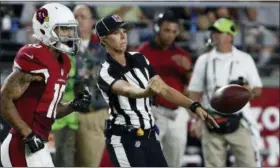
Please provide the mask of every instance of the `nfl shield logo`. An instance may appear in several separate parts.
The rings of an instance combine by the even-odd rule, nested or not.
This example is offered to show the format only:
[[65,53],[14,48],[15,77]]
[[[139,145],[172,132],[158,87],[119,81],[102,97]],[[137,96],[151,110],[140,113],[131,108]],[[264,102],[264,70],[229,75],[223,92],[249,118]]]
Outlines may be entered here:
[[135,147],[138,148],[141,146],[141,142],[140,141],[136,141],[135,143]]
[[112,15],[112,18],[117,22],[122,22],[122,20],[120,16],[116,15]]

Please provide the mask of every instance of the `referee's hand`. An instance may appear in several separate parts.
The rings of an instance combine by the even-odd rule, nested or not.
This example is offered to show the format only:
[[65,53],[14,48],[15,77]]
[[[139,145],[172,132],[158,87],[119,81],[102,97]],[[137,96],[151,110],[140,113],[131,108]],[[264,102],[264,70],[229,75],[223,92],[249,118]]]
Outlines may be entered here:
[[196,108],[195,112],[199,117],[201,119],[206,122],[209,127],[213,129],[215,126],[215,128],[219,128],[219,126],[212,116],[201,107],[197,107],[199,108]]
[[160,77],[160,76],[157,75],[153,77],[149,80],[148,85],[145,90],[146,94],[149,96],[153,96],[159,94],[162,90],[164,86],[164,83]]

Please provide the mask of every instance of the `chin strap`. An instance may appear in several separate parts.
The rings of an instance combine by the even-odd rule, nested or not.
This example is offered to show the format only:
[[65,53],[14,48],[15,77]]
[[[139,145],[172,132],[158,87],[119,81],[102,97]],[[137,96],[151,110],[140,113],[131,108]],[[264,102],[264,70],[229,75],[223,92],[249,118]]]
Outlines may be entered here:
[[57,49],[62,52],[68,53],[69,54],[73,54],[73,50],[65,44],[61,43],[62,42],[57,42],[55,45],[56,49]]

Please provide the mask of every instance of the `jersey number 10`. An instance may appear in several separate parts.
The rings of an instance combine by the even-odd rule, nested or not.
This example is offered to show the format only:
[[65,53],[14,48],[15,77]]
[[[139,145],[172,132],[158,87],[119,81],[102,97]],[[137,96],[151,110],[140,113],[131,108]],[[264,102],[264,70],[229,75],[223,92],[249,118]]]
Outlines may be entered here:
[[63,94],[65,90],[65,85],[55,84],[54,93],[53,99],[50,105],[47,113],[47,117],[50,118],[56,118],[56,114],[57,106],[59,102],[60,101]]

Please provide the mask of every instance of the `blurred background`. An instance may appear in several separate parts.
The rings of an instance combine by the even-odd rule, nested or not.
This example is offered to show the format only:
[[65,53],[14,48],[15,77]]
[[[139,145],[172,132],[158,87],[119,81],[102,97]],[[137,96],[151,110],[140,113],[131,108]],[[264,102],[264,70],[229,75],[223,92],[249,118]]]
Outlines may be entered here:
[[[279,2],[201,2],[197,1],[193,2],[140,2],[126,2],[125,6],[120,2],[110,2],[110,6],[105,2],[97,2],[83,3],[90,6],[94,19],[99,19],[115,11],[119,15],[126,21],[134,22],[137,27],[128,33],[128,50],[133,51],[144,42],[152,39],[154,35],[153,28],[153,23],[156,16],[163,11],[170,10],[174,12],[177,17],[181,19],[181,32],[175,42],[190,53],[194,63],[198,56],[207,50],[206,43],[209,37],[208,27],[216,20],[221,17],[231,17],[236,21],[239,31],[234,43],[236,47],[251,54],[256,63],[264,85],[263,95],[252,102],[253,114],[258,121],[262,136],[262,154],[264,158],[264,166],[280,166],[279,149],[279,65],[280,61],[279,30]],[[35,42],[32,38],[32,17],[37,8],[43,5],[45,2],[1,2],[0,11],[0,65],[1,85],[11,71],[13,60],[18,49],[25,44]],[[203,166],[203,159],[201,153],[200,144],[199,140],[188,137],[188,144],[186,144],[185,155],[183,161],[182,166]],[[6,135],[8,127],[0,116],[0,143]],[[71,9],[81,2],[62,2]],[[55,153],[53,136],[50,136],[50,146]],[[234,162],[234,158],[229,153],[228,164],[230,165]]]

